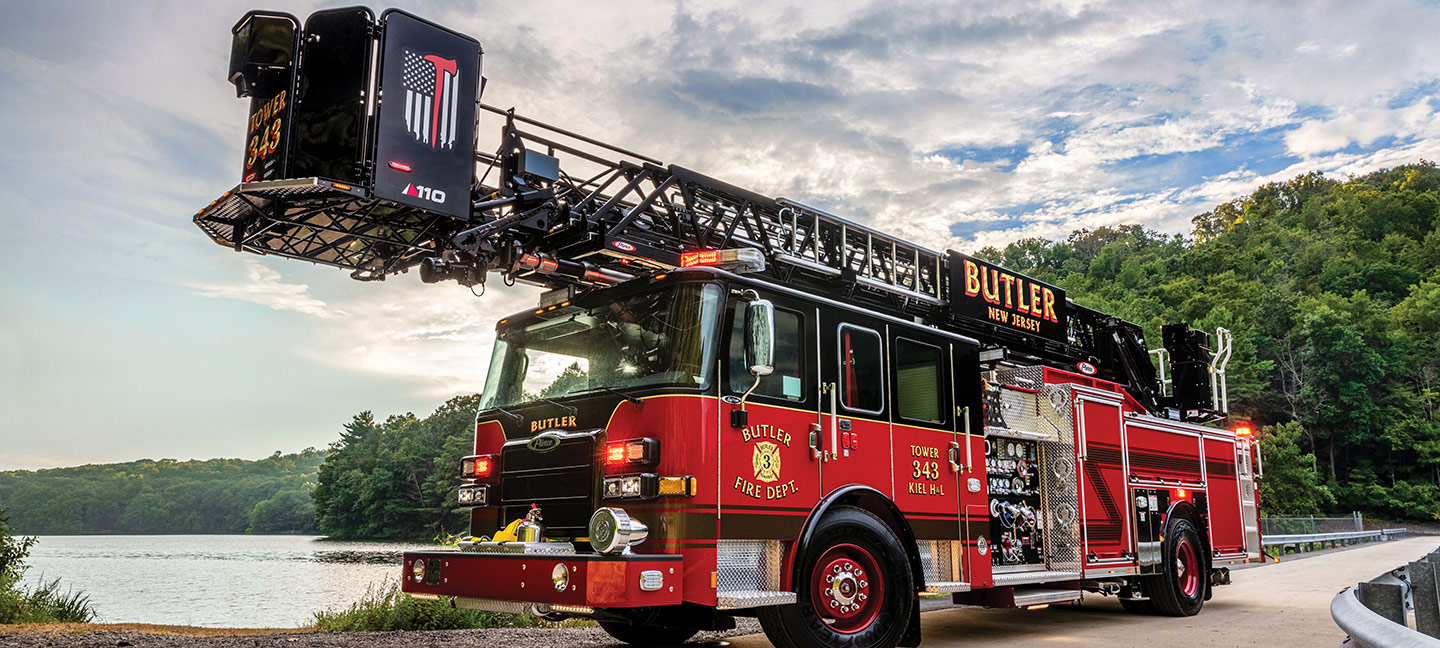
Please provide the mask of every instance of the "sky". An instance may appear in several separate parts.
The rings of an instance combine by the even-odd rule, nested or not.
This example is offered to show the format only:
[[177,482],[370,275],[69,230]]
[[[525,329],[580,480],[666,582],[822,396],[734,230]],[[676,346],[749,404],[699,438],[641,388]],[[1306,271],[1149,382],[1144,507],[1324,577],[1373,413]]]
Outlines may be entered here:
[[[485,101],[773,196],[790,197],[932,247],[972,251],[1028,237],[1062,238],[1075,229],[1135,223],[1169,233],[1188,233],[1191,217],[1270,182],[1317,170],[1335,178],[1440,157],[1440,5],[1433,1],[1391,2],[873,2],[402,2],[397,5],[477,38],[484,45]],[[494,286],[479,299],[455,284],[424,285],[411,273],[380,283],[354,283],[344,271],[221,249],[191,223],[192,214],[239,181],[247,105],[225,80],[231,27],[252,5],[240,2],[56,2],[0,2],[0,471],[161,458],[257,457],[329,445],[357,412],[428,414],[449,397],[482,389],[496,319],[535,303],[535,290]],[[264,6],[301,16],[339,3],[278,2]],[[498,119],[483,115],[481,133],[499,130]]]

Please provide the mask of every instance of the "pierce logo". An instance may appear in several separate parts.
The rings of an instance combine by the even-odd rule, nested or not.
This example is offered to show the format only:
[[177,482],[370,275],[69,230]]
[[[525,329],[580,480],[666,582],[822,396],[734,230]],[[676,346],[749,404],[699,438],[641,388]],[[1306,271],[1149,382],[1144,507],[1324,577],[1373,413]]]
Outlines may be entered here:
[[445,203],[446,197],[446,193],[441,190],[412,184],[408,184],[403,193],[406,195],[419,198],[441,204]]

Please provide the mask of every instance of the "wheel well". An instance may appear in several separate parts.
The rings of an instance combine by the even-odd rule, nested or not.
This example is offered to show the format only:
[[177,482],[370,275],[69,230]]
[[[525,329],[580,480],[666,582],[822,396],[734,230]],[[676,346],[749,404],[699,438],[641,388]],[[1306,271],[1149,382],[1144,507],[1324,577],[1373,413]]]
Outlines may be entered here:
[[1177,515],[1190,521],[1195,528],[1202,546],[1201,558],[1205,566],[1205,582],[1208,582],[1209,572],[1212,567],[1212,559],[1213,551],[1209,543],[1209,533],[1205,517],[1199,507],[1189,501],[1180,500],[1173,503],[1167,512],[1166,521]]
[[790,559],[791,585],[800,582],[800,571],[804,564],[797,558],[805,553],[817,523],[834,506],[852,506],[872,513],[888,526],[900,539],[909,560],[916,592],[925,588],[924,575],[919,556],[918,544],[908,522],[895,504],[885,495],[870,487],[859,485],[851,485],[837,489],[821,500],[809,515]]
[[1179,500],[1171,504],[1165,519],[1169,520],[1176,516],[1182,517],[1190,521],[1195,528],[1208,555],[1209,551],[1208,536],[1208,531],[1202,515],[1198,508],[1191,502],[1184,500]]

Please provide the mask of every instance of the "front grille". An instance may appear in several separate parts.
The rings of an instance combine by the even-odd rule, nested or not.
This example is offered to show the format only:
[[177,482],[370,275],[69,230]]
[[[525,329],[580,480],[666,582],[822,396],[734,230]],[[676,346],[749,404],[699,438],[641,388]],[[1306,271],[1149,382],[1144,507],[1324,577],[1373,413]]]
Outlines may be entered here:
[[596,443],[600,431],[561,434],[559,445],[546,452],[537,452],[528,446],[529,438],[508,441],[501,450],[501,476],[499,492],[499,503],[503,510],[503,519],[507,522],[524,516],[533,503],[541,508],[547,537],[576,537],[586,535],[590,516],[599,507],[598,497],[599,491]]

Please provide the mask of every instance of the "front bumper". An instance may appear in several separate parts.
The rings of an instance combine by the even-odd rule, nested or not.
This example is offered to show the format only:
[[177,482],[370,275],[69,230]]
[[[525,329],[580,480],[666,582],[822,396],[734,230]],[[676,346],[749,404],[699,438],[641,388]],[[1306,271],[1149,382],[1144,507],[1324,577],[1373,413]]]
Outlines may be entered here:
[[[402,574],[402,591],[412,595],[452,597],[490,601],[505,601],[571,608],[618,608],[675,605],[682,603],[684,567],[681,555],[655,554],[651,555],[545,554],[522,553],[504,554],[450,550],[406,551]],[[416,560],[426,564],[423,582],[415,582],[414,567]],[[564,571],[563,586],[559,574]]]

